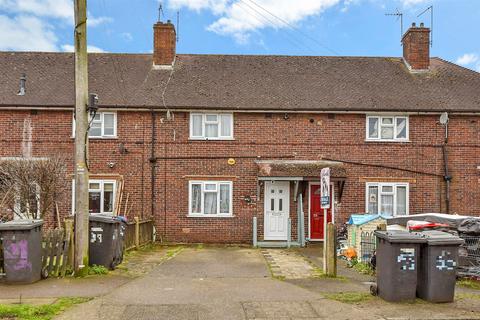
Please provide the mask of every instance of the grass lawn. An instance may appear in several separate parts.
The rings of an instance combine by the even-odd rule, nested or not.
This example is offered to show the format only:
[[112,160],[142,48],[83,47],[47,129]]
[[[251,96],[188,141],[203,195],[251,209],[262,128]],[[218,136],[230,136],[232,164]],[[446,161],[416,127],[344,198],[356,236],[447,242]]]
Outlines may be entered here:
[[55,303],[42,305],[16,304],[0,304],[0,319],[7,319],[11,320],[15,319],[22,320],[48,320],[59,314],[69,308],[77,304],[83,303],[92,299],[90,298],[59,298]]

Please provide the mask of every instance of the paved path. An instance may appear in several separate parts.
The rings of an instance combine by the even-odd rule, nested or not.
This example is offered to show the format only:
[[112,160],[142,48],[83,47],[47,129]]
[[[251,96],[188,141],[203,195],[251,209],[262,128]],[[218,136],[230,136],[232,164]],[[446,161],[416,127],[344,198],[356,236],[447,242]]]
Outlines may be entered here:
[[318,272],[310,262],[294,250],[272,249],[264,249],[262,252],[270,267],[271,272],[273,276],[282,279],[305,279],[314,277]]
[[122,286],[105,296],[70,310],[59,318],[60,319],[179,319],[290,319],[371,319],[371,313],[363,311],[351,305],[324,299],[321,295],[283,281],[272,279],[264,258],[260,250],[241,248],[214,248],[209,247],[201,249],[186,248],[174,258],[153,269],[149,274]]

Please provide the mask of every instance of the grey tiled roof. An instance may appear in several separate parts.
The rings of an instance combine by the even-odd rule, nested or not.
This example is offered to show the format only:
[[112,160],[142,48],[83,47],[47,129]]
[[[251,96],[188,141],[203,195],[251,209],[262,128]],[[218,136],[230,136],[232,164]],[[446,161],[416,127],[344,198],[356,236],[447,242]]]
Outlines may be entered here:
[[[166,91],[166,104],[173,109],[193,109],[331,111],[396,111],[429,112],[433,111],[480,112],[480,74],[437,58],[431,58],[431,72],[417,74],[409,73],[401,58],[371,57],[256,56],[242,55],[190,55],[178,54],[176,60],[173,76]],[[11,106],[44,107],[72,107],[74,103],[74,62],[72,53],[0,52],[0,107]],[[100,105],[106,107],[146,108],[162,106],[161,95],[171,70],[152,70],[152,54],[121,54],[101,53],[89,55],[89,77],[90,91],[99,94]],[[17,96],[21,73],[27,73],[27,92],[25,96]]]

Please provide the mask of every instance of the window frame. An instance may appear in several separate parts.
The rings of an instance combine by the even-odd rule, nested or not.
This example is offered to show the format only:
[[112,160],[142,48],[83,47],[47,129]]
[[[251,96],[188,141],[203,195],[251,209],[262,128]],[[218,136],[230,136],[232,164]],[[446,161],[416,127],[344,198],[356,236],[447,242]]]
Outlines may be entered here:
[[[370,115],[366,114],[366,132],[365,136],[366,141],[385,142],[409,142],[409,115],[390,115],[386,114],[382,115]],[[381,133],[382,123],[384,118],[392,118],[393,122],[393,125],[382,125],[388,127],[393,127],[393,139],[382,138]],[[405,138],[397,138],[397,119],[405,119],[406,123],[406,129],[405,127],[406,133]],[[378,125],[378,130],[377,137],[370,137],[369,133],[369,129],[370,119],[375,119],[376,117]]]
[[[386,214],[381,212],[381,194],[392,194],[389,192],[382,192],[383,187],[388,186],[393,187],[393,212],[392,217],[403,216],[409,216],[409,183],[405,182],[367,182],[365,185],[365,212],[369,214],[380,214],[384,215]],[[406,187],[406,192],[405,215],[397,215],[397,187]],[[378,213],[373,213],[369,212],[369,187],[377,187],[378,192],[377,199],[377,207]]]
[[[188,217],[218,217],[222,218],[229,217],[233,217],[233,181],[199,180],[191,180],[188,184]],[[217,194],[217,214],[205,214],[205,193],[211,193],[214,192]],[[220,189],[221,185],[229,185],[229,213],[220,213]],[[201,185],[201,208],[200,213],[192,213],[192,185]],[[215,183],[216,187],[215,191],[211,190],[205,190],[205,185]]]
[[[228,113],[206,112],[191,112],[189,119],[189,139],[192,140],[234,140],[234,134],[233,130],[234,124],[234,117],[233,113]],[[222,125],[221,116],[223,115],[227,115],[231,117],[230,126],[230,135],[226,136],[222,135]],[[202,132],[201,136],[193,136],[193,116],[201,116],[201,128]],[[217,137],[206,137],[206,124],[217,124]],[[206,116],[216,116],[218,120],[214,121],[208,121]]]
[[[111,111],[100,111],[95,114],[100,115],[100,120],[94,121],[96,122],[100,122],[101,126],[101,135],[99,136],[90,136],[90,131],[89,134],[89,139],[114,139],[118,138],[117,133],[117,112]],[[105,134],[105,115],[113,115],[113,134]],[[76,130],[75,121],[75,114],[73,114],[72,117],[72,138],[76,137],[75,136],[75,128]],[[89,122],[91,119],[89,115],[89,117]]]
[[[117,181],[112,179],[89,179],[88,192],[90,195],[91,190],[95,190],[90,188],[90,183],[100,183],[100,212],[94,213],[90,213],[90,207],[89,210],[89,215],[100,215],[98,214],[112,215],[114,214],[116,199],[117,185]],[[104,185],[109,183],[113,184],[113,197],[112,208],[113,208],[112,212],[104,212]],[[72,179],[72,215],[76,214],[75,213],[75,181],[76,180]]]

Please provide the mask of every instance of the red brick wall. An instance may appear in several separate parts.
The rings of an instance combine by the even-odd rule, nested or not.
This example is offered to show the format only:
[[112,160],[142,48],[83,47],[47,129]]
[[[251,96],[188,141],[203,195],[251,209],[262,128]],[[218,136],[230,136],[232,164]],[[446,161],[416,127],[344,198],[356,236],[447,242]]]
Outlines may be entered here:
[[[160,121],[164,114],[157,114],[155,154],[158,158],[155,169],[156,179],[154,200],[155,206],[154,214],[158,236],[167,241],[196,242],[252,242],[252,216],[258,216],[260,239],[263,233],[263,195],[257,200],[257,167],[254,163],[255,157],[279,159],[283,157],[310,160],[326,158],[401,168],[443,176],[443,162],[441,148],[444,137],[444,129],[438,122],[438,115],[410,115],[410,142],[403,143],[381,142],[365,142],[365,114],[336,114],[333,118],[323,114],[290,114],[287,121],[281,113],[267,118],[264,113],[235,113],[234,118],[234,141],[189,141],[189,115],[179,111],[171,121]],[[133,204],[131,215],[149,217],[151,200],[150,187],[151,175],[150,159],[151,120],[149,112],[118,112],[118,139],[90,139],[90,166],[92,175],[122,175],[125,180],[125,195],[129,193],[129,203]],[[384,178],[407,179],[410,183],[410,213],[431,212],[445,212],[445,184],[441,176],[408,172],[365,165],[346,164],[347,178],[341,202],[337,190],[336,221],[343,222],[353,213],[365,211],[365,178],[380,181]],[[0,116],[0,156],[21,156],[24,119],[30,117],[32,128],[32,156],[60,154],[65,157],[71,174],[73,166],[73,143],[71,127],[72,115],[70,111],[38,111],[35,115],[28,111],[1,111]],[[449,167],[452,176],[451,213],[480,215],[480,148],[480,116],[451,116],[449,126]],[[188,218],[188,180],[202,180],[193,176],[205,176],[204,180],[220,178],[233,181],[233,218]],[[63,216],[70,214],[71,188],[69,182],[60,210]],[[292,230],[296,236],[296,203],[291,203]],[[164,157],[196,157],[192,159],[164,160]],[[226,160],[231,157],[236,159],[236,165],[229,165]],[[124,144],[128,153],[120,154],[120,144]],[[252,196],[253,204],[246,203],[242,198]],[[308,197],[305,197],[304,210],[307,215]],[[55,223],[55,217],[48,217],[50,224]],[[107,167],[109,162],[115,162],[114,168]]]

